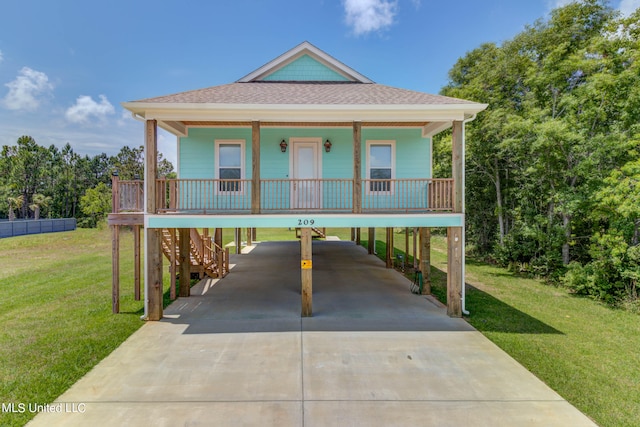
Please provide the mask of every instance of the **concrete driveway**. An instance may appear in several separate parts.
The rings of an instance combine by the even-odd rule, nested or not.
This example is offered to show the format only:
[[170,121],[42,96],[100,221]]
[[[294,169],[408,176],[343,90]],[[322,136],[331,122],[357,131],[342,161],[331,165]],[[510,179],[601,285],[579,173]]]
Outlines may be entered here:
[[590,420],[461,319],[447,318],[444,307],[430,298],[409,293],[409,281],[351,242],[313,242],[313,318],[300,318],[299,242],[269,242],[258,244],[249,254],[233,256],[234,269],[221,281],[205,280],[192,289],[192,297],[177,300],[165,312],[165,320],[146,324],[56,401],[62,412],[41,413],[32,421],[31,426],[125,425],[130,426],[442,426],[594,426]]

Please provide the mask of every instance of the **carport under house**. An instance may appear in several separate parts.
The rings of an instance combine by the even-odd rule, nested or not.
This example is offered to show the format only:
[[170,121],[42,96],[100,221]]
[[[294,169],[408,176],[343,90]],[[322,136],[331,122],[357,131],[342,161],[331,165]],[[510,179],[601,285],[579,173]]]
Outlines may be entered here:
[[[234,228],[239,244],[241,228],[246,228],[249,241],[255,228],[300,228],[300,287],[302,316],[312,316],[313,274],[312,237],[327,227],[369,228],[369,239],[374,239],[374,227],[410,227],[418,230],[420,238],[420,271],[429,272],[430,228],[447,228],[447,313],[458,318],[464,311],[464,126],[488,105],[469,101],[380,85],[306,41],[231,84],[122,103],[124,107],[145,124],[144,149],[146,154],[144,180],[113,180],[113,208],[108,220],[113,235],[113,312],[119,312],[119,227],[133,226],[135,258],[134,289],[136,298],[144,298],[145,319],[158,321],[163,315],[163,257],[169,264],[172,298],[189,296],[191,273],[223,278],[229,271],[229,249],[222,246],[222,228]],[[157,126],[177,136],[178,178],[170,179],[157,175]],[[433,179],[433,136],[450,128],[452,135],[452,177]],[[144,245],[144,290],[140,290],[140,245]],[[429,278],[425,273],[423,292],[430,293]]]

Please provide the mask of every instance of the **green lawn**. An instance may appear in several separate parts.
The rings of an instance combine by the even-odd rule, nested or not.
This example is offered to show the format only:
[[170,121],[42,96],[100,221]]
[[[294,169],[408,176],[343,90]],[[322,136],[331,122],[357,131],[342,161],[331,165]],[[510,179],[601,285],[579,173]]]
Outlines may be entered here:
[[[0,403],[48,403],[55,399],[142,325],[143,302],[133,300],[133,238],[130,232],[122,232],[121,284],[121,314],[116,316],[111,314],[111,238],[108,229],[99,230],[79,229],[75,231],[0,239],[0,323],[2,327],[0,331]],[[35,414],[0,413],[0,426],[21,426]]]
[[[71,232],[0,239],[0,320],[2,327],[0,334],[0,403],[50,403],[142,325],[142,302],[133,300],[132,234],[126,231],[121,234],[121,315],[111,315],[111,240],[109,231],[81,229]],[[537,281],[518,277],[500,268],[468,259],[467,268],[469,322],[601,426],[640,426],[640,316],[606,307],[591,300],[571,296],[565,290],[544,285]],[[441,236],[433,236],[432,273],[434,294],[443,299],[446,277],[445,241]],[[296,239],[294,230],[262,230],[258,231],[258,240]],[[33,414],[0,413],[0,426],[22,426]],[[344,229],[327,229],[328,234],[348,240],[351,232]],[[399,252],[404,250],[404,233],[396,233],[394,241]],[[384,242],[378,240],[376,246],[379,257],[385,254]],[[226,244],[234,239],[230,230],[223,235]],[[384,229],[378,229],[377,239],[384,239]],[[367,232],[363,229],[362,244],[366,246]],[[165,274],[165,291],[169,285]]]

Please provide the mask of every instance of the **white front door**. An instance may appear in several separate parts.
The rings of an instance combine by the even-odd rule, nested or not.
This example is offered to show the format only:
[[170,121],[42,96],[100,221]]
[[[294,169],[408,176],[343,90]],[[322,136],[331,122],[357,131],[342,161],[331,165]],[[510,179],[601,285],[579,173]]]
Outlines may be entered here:
[[292,181],[291,186],[291,203],[292,209],[317,209],[321,207],[321,201],[320,168],[319,160],[320,156],[320,144],[321,140],[315,141],[294,141],[292,143],[291,177]]

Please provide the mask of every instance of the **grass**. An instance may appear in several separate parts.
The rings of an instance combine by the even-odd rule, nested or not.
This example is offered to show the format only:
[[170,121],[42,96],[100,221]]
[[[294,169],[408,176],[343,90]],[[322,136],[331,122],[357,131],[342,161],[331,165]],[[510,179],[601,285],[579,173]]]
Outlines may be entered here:
[[[108,229],[79,231],[0,239],[0,321],[3,327],[0,333],[0,403],[48,403],[56,398],[142,325],[143,302],[133,300],[132,234],[124,231],[121,235],[121,315],[111,315],[111,239]],[[639,426],[640,421],[640,316],[604,306],[588,299],[574,297],[564,290],[544,285],[537,281],[516,276],[502,269],[467,258],[467,308],[471,313],[467,320],[475,327],[574,405],[602,426]],[[432,238],[432,284],[434,294],[444,302],[446,287],[446,243],[440,235]],[[283,229],[259,229],[257,240],[295,240],[295,231]],[[17,426],[26,423],[34,414],[0,413],[0,425]],[[328,229],[327,233],[348,241],[350,234],[349,229]],[[404,233],[396,233],[394,240],[397,251],[404,251]],[[379,256],[385,256],[385,243],[379,239],[375,248]],[[224,244],[233,241],[233,230],[224,230]],[[384,229],[377,229],[377,238],[384,239]],[[366,246],[367,230],[363,228],[362,244]],[[165,291],[168,287],[168,274],[165,274]]]
[[[133,238],[130,232],[122,232],[121,285],[121,314],[116,316],[111,314],[111,237],[108,229],[79,229],[75,231],[0,239],[0,323],[3,327],[0,331],[0,403],[49,403],[60,395],[143,324],[139,317],[143,314],[143,302],[133,300]],[[0,413],[0,426],[21,426],[36,414],[26,413]]]

